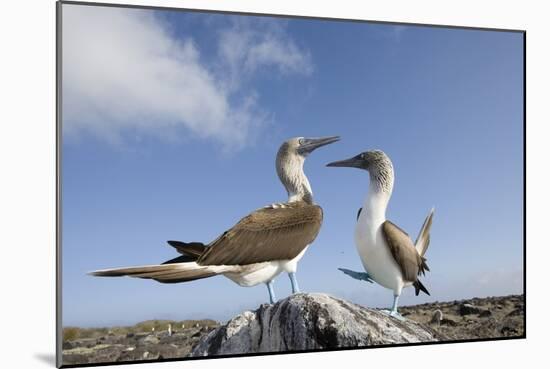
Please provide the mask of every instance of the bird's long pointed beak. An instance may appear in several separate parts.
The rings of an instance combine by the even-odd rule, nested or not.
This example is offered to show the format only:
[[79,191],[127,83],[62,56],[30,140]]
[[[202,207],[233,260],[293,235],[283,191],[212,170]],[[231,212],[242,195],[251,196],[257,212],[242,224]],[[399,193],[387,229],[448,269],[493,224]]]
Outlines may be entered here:
[[360,161],[355,157],[353,157],[348,159],[337,161],[331,162],[325,165],[328,167],[351,167],[355,168],[360,167]]
[[320,147],[336,142],[340,140],[340,136],[326,136],[328,137],[308,138],[303,138],[304,142],[301,146],[299,150],[300,150],[302,154],[308,154]]

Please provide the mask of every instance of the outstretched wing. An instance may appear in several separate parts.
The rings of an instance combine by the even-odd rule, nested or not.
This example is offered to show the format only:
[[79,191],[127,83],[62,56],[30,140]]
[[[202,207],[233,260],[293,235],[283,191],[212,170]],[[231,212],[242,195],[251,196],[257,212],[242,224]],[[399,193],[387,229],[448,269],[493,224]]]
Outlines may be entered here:
[[411,282],[415,282],[419,274],[424,272],[429,269],[425,262],[425,260],[417,251],[413,243],[408,234],[390,221],[385,221],[382,226],[382,230],[387,244],[395,261],[398,265],[403,275],[404,280]]
[[291,203],[276,204],[257,210],[240,220],[237,224],[211,243],[197,261],[198,265],[242,265],[277,260],[287,260],[292,259],[301,253],[316,237],[320,229],[323,215],[322,210],[319,206],[308,204],[304,202],[295,202]]

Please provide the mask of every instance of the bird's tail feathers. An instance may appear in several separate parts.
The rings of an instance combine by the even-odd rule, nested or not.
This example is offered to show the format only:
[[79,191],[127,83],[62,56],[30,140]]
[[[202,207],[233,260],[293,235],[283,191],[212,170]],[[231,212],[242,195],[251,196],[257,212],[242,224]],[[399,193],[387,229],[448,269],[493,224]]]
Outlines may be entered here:
[[430,294],[426,287],[417,279],[413,284],[413,285],[415,289],[415,295],[418,296],[420,292],[421,291],[428,295],[430,295]]
[[426,271],[430,271],[430,269],[427,264],[427,260],[425,257],[421,256],[419,256],[420,260],[418,275],[422,274],[424,276]]
[[196,259],[200,257],[206,250],[207,246],[200,242],[192,242],[188,243],[172,240],[166,242],[173,247],[181,254],[190,256]]
[[162,283],[176,283],[189,281],[211,277],[224,272],[227,266],[203,266],[199,265],[195,262],[185,262],[183,263],[172,263],[157,265],[152,265],[132,267],[119,268],[100,270],[88,273],[93,276],[110,277],[116,277],[125,276],[148,279],[153,279]]
[[426,218],[423,224],[415,243],[415,247],[420,256],[424,256],[428,248],[430,241],[430,231],[433,219],[435,209],[432,208],[429,214]]

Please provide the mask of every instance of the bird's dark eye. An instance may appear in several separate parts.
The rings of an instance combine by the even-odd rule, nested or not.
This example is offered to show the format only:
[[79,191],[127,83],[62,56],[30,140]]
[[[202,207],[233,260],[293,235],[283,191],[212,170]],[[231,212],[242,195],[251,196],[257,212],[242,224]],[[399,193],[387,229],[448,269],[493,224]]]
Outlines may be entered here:
[[301,137],[298,141],[299,145],[303,145],[305,142],[306,141],[302,138]]
[[365,153],[361,153],[363,154],[360,154],[360,158],[363,160],[367,159],[366,158],[366,154]]

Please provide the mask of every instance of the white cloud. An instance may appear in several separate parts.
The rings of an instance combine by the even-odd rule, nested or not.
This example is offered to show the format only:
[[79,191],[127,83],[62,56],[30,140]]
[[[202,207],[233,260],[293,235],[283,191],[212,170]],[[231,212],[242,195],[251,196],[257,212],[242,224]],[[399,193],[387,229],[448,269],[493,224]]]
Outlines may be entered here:
[[239,80],[248,76],[265,67],[271,67],[284,75],[293,73],[305,75],[310,75],[313,71],[313,67],[310,54],[299,49],[292,39],[285,36],[279,24],[265,20],[261,23],[263,27],[259,30],[251,27],[250,23],[241,18],[240,22],[234,22],[231,27],[223,30],[220,34],[218,53],[222,61],[223,73],[228,73],[229,88],[239,87]]
[[90,133],[112,142],[124,141],[124,133],[150,134],[168,138],[173,135],[215,140],[230,149],[240,148],[265,125],[270,113],[258,105],[255,90],[244,90],[241,80],[250,78],[262,68],[274,68],[280,73],[311,73],[311,63],[308,54],[302,52],[284,32],[260,31],[250,27],[239,29],[231,26],[221,31],[216,67],[210,67],[201,57],[200,48],[190,36],[185,39],[176,38],[151,11],[143,10],[63,5],[63,114],[64,132],[70,136]]

